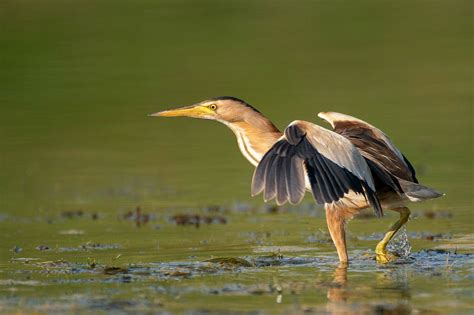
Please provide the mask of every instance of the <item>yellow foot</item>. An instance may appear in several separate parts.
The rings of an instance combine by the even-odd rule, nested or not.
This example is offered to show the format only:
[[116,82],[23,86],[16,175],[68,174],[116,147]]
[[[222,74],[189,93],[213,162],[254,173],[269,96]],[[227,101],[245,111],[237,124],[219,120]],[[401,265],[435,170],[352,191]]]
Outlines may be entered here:
[[394,261],[398,258],[398,256],[385,250],[385,251],[376,252],[376,259],[377,263],[383,264],[387,264]]

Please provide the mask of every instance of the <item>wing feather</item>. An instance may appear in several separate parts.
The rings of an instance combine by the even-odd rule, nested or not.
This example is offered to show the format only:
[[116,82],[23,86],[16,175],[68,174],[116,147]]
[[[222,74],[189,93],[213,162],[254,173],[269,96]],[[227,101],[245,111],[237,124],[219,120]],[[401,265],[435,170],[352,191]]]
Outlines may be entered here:
[[336,200],[338,199],[340,195],[343,195],[343,192],[338,190],[336,180],[337,182],[337,176],[336,178],[327,167],[327,166],[324,160],[318,155],[317,154],[318,164],[321,167],[319,168],[325,187],[326,185],[328,196],[329,194],[329,199]]
[[305,189],[305,171],[314,197],[317,203],[331,203],[340,200],[350,191],[364,195],[369,202],[375,209],[377,215],[382,215],[382,209],[375,193],[375,185],[368,165],[355,146],[348,140],[339,134],[305,121],[295,121],[287,127],[284,134],[263,157],[255,171],[252,183],[252,196],[263,192],[265,201],[276,198],[278,204],[283,204],[288,201],[293,204],[300,202],[304,195]]
[[267,201],[272,199],[275,198],[276,194],[276,170],[275,163],[279,157],[278,155],[271,155],[273,156],[269,156],[270,161],[268,163],[265,170],[265,181],[264,196],[264,200]]
[[323,159],[322,160],[323,163],[321,165],[328,173],[332,175],[332,179],[331,183],[334,185],[334,189],[337,195],[343,195],[349,191],[348,187],[345,187],[343,183],[343,178],[342,171],[336,168],[332,170],[330,165]]
[[276,165],[276,186],[277,196],[276,200],[278,205],[282,205],[282,204],[286,203],[287,199],[288,199],[287,188],[287,180],[286,169],[284,166],[286,163],[288,161],[283,158],[285,157],[281,157],[277,160]]
[[296,156],[292,156],[288,168],[287,177],[288,179],[287,184],[287,188],[290,196],[289,200],[291,204],[298,204],[303,198],[306,190],[305,183],[305,178],[303,160]]

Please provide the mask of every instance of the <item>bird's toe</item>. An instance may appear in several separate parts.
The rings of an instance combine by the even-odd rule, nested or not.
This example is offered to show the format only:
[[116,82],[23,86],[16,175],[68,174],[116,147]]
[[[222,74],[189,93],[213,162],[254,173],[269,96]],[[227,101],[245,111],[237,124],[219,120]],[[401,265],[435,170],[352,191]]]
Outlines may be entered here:
[[396,254],[388,252],[389,251],[384,251],[382,252],[376,252],[376,259],[377,263],[382,264],[387,264],[396,260],[398,257]]

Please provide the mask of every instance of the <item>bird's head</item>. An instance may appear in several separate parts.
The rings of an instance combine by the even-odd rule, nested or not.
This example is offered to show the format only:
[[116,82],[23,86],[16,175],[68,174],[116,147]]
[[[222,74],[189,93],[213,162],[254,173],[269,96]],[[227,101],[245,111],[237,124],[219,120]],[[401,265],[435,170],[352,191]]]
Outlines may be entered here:
[[171,117],[188,117],[212,120],[215,120],[226,124],[245,120],[252,115],[260,114],[257,110],[244,101],[234,97],[224,96],[209,99],[189,106],[182,107],[166,110],[151,114],[148,116]]

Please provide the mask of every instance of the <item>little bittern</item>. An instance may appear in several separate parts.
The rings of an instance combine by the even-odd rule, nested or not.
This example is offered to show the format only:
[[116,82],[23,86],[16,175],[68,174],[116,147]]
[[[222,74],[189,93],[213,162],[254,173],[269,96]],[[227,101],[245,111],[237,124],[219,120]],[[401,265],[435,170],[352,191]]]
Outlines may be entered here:
[[253,178],[251,191],[253,196],[263,192],[264,200],[268,201],[275,198],[278,205],[286,203],[296,204],[301,201],[306,191],[311,191],[316,202],[325,206],[327,225],[341,262],[348,262],[345,235],[345,222],[355,214],[365,208],[372,207],[378,217],[383,216],[383,210],[391,210],[399,212],[400,218],[389,230],[375,248],[376,258],[379,263],[387,263],[397,258],[386,249],[388,243],[395,234],[408,220],[411,211],[406,207],[408,202],[416,202],[438,197],[443,194],[418,183],[414,169],[410,162],[381,130],[359,119],[347,115],[334,112],[322,112],[317,115],[332,126],[332,131],[306,121],[297,120],[288,125],[283,133],[259,111],[244,101],[234,97],[216,97],[190,106],[158,112],[150,115],[166,117],[184,116],[218,121],[229,127],[235,133],[240,150],[247,160],[256,167]]

